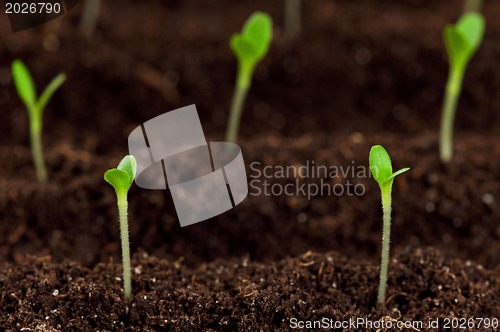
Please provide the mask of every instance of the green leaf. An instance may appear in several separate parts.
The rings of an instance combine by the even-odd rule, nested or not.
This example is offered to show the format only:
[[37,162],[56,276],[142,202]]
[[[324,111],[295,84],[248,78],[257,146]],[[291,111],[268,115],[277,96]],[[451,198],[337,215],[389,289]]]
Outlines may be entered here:
[[14,60],[12,64],[12,73],[17,92],[20,98],[23,102],[28,110],[30,112],[34,111],[36,103],[36,91],[34,83],[31,75],[29,71],[25,65],[21,60]]
[[409,168],[405,168],[401,169],[391,175],[386,181],[386,182],[390,180],[392,180],[397,176],[408,171],[409,170],[411,169]]
[[122,159],[117,168],[111,169],[105,172],[104,177],[105,180],[112,185],[117,193],[126,193],[130,188],[136,175],[137,165],[136,159],[131,155],[127,155]]
[[245,75],[251,75],[257,63],[267,54],[272,37],[272,19],[268,14],[261,12],[254,12],[249,18],[244,25],[241,33],[237,33],[232,36],[230,42],[230,47],[240,63],[240,70],[242,69],[246,71]]
[[485,21],[482,15],[478,13],[467,13],[460,18],[456,25],[457,30],[459,31],[467,42],[470,48],[473,54],[477,49],[481,43],[484,35],[485,27]]
[[452,25],[447,25],[444,29],[444,38],[450,64],[451,67],[457,70],[462,71],[464,70],[467,63],[469,54],[468,50],[468,46],[466,42],[463,38],[460,32]]
[[467,13],[460,18],[456,25],[447,25],[444,29],[444,39],[451,67],[455,70],[460,71],[464,71],[468,63],[480,44],[483,38],[485,26],[485,21],[481,14],[477,13]]
[[122,159],[117,168],[124,171],[128,174],[130,181],[127,189],[130,188],[130,187],[132,183],[135,178],[137,169],[137,162],[134,156],[130,155],[127,155]]
[[65,81],[66,80],[66,76],[64,73],[60,73],[62,74],[57,75],[49,84],[41,95],[37,103],[37,109],[41,116],[46,106],[46,105],[52,96],[57,90]]
[[112,185],[117,193],[122,193],[127,192],[129,187],[130,179],[129,175],[125,171],[118,169],[114,168],[109,170],[105,172],[104,177],[104,178],[108,183]]
[[369,161],[370,169],[375,179],[380,185],[387,181],[392,174],[392,164],[389,155],[385,149],[380,145],[376,145],[371,148],[369,156]]
[[250,64],[256,61],[253,60],[258,58],[258,54],[256,50],[251,43],[247,40],[240,34],[234,34],[231,39],[230,42],[231,47],[234,53],[240,61]]
[[268,50],[272,37],[272,21],[271,17],[267,14],[262,12],[254,12],[245,24],[242,31],[245,39],[253,48],[255,57],[259,60],[263,58],[267,54]]

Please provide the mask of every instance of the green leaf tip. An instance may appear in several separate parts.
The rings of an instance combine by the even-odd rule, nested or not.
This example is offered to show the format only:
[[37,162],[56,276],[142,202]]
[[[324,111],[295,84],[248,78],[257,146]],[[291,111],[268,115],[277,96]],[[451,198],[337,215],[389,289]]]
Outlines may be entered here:
[[448,54],[451,66],[457,70],[463,70],[480,45],[484,36],[485,26],[485,22],[484,18],[481,14],[474,12],[463,14],[455,25],[450,24],[444,27],[444,39]]
[[256,64],[267,54],[272,37],[272,18],[266,13],[257,11],[253,13],[245,23],[241,33],[234,33],[230,40],[230,47],[240,63],[240,64],[245,70],[252,71]]
[[66,80],[66,76],[63,72],[54,77],[52,80],[40,96],[37,105],[39,110],[42,111],[44,110],[48,102],[51,98],[52,96]]
[[483,38],[485,27],[485,22],[484,18],[481,14],[477,13],[467,13],[460,18],[456,25],[456,27],[465,39],[470,47],[475,51],[479,46]]
[[29,110],[35,106],[37,97],[36,96],[36,89],[31,75],[28,69],[22,60],[15,59],[12,64],[12,73],[15,86],[19,96],[28,109]]
[[392,171],[392,163],[389,155],[385,148],[380,145],[376,145],[371,148],[369,155],[369,162],[370,170],[374,178],[381,186],[392,180],[397,176],[409,170],[411,168],[405,168],[401,169],[394,173]]
[[135,178],[137,169],[137,162],[134,156],[128,155],[122,159],[117,167],[109,170],[104,173],[104,178],[107,182],[113,186],[116,192],[128,192]]

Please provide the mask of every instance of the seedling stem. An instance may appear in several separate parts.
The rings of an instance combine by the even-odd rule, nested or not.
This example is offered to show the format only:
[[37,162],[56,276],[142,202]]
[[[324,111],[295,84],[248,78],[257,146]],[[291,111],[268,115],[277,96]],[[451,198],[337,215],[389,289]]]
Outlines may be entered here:
[[448,162],[452,159],[453,153],[453,127],[455,116],[457,103],[460,95],[463,78],[463,72],[456,70],[451,70],[446,87],[445,99],[443,109],[441,122],[440,139],[441,146],[440,153],[440,159],[444,162]]
[[101,4],[101,0],[87,0],[84,1],[81,19],[80,22],[80,30],[88,36],[92,34],[95,29],[96,24],[100,13]]
[[236,142],[239,130],[239,124],[240,124],[243,107],[249,88],[249,86],[243,86],[238,83],[235,90],[231,104],[231,113],[227,132],[226,137],[226,141],[231,142]]
[[128,222],[128,198],[127,191],[117,191],[117,198],[119,214],[120,230],[121,243],[122,255],[123,271],[124,289],[124,293],[126,297],[130,297],[132,292],[131,285],[131,274],[130,251],[129,235]]
[[381,256],[381,262],[380,279],[377,299],[377,303],[381,304],[385,302],[386,294],[386,290],[388,270],[390,251],[391,227],[391,221],[392,187],[392,183],[388,185],[381,186],[383,217],[382,247]]
[[30,120],[30,138],[33,158],[35,169],[39,182],[47,182],[47,173],[44,160],[42,146],[41,130],[41,126],[35,125],[35,121]]
[[465,0],[464,6],[463,10],[464,14],[470,12],[481,12],[481,9],[483,4],[483,0]]
[[292,38],[296,37],[300,33],[301,27],[301,4],[302,0],[285,0],[285,33],[287,37]]

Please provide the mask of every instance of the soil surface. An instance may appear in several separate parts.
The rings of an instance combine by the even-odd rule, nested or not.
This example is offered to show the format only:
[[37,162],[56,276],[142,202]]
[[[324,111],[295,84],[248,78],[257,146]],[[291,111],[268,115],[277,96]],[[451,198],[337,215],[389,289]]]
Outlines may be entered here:
[[[100,330],[258,330],[289,329],[290,318],[310,320],[326,317],[338,320],[362,317],[375,321],[439,319],[442,330],[445,317],[499,318],[500,188],[500,67],[495,65],[500,58],[500,3],[491,0],[483,3],[487,27],[484,42],[468,67],[455,125],[455,158],[447,167],[438,162],[438,133],[442,96],[448,69],[441,33],[444,25],[459,18],[461,5],[420,0],[390,1],[304,1],[303,34],[295,41],[284,38],[282,1],[104,1],[97,29],[90,38],[77,31],[81,5],[59,20],[11,35],[5,16],[0,16],[0,259],[0,327],[14,331],[26,328],[33,331]],[[134,258],[134,299],[124,302],[122,294],[119,233],[114,190],[103,179],[103,172],[115,166],[127,151],[127,135],[141,123],[165,112],[195,103],[208,141],[222,140],[236,72],[235,60],[228,47],[228,39],[254,10],[269,11],[276,23],[271,51],[257,69],[242,119],[240,143],[251,187],[248,198],[233,210],[202,223],[180,228],[169,191],[148,191],[133,186],[130,195],[130,236]],[[50,183],[36,184],[29,144],[28,117],[13,89],[9,66],[15,57],[26,61],[40,89],[56,74],[64,70],[69,78],[50,103],[44,115],[43,137]],[[395,168],[412,167],[395,181],[393,196],[392,256],[387,307],[375,310],[381,235],[380,193],[376,181],[357,172],[367,168],[369,148],[380,143],[389,150]],[[265,179],[271,187],[327,185],[344,190],[341,194],[289,195],[259,194]],[[348,171],[336,176],[261,176],[265,167],[297,169],[306,165],[310,173],[320,165]],[[346,194],[350,183],[359,190],[357,195]]]
[[[119,267],[111,262],[107,264],[101,263],[91,270],[69,260],[57,265],[50,262],[50,257],[29,258],[17,265],[2,264],[2,268],[10,274],[0,276],[2,295],[0,302],[6,313],[0,317],[0,324],[8,331],[60,331],[127,330],[181,331],[205,330],[224,331],[250,330],[254,331],[287,330],[299,321],[328,319],[329,324],[363,318],[367,321],[355,327],[339,328],[334,330],[357,331],[372,330],[368,324],[391,324],[395,327],[398,321],[427,324],[438,319],[438,328],[429,328],[425,330],[444,330],[449,321],[461,317],[498,317],[500,313],[498,274],[472,262],[447,259],[434,249],[409,249],[392,259],[387,306],[392,309],[375,310],[378,267],[365,261],[350,260],[334,252],[319,254],[307,252],[300,256],[266,264],[240,259],[219,260],[191,269],[179,261],[170,262],[139,253],[134,260],[134,296],[129,300],[123,300]],[[476,325],[475,331],[490,331],[494,328]]]

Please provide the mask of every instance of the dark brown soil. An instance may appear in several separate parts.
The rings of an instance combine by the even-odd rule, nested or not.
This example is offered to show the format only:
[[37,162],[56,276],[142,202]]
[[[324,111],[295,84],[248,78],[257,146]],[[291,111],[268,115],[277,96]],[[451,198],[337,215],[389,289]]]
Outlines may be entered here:
[[[427,1],[304,1],[304,32],[300,39],[292,43],[282,36],[282,1],[170,1],[105,1],[95,36],[89,39],[78,33],[79,7],[60,20],[13,35],[0,15],[0,275],[0,328],[15,331],[27,328],[37,331],[96,330],[243,330],[288,329],[290,319],[351,318],[425,320],[448,317],[499,318],[500,186],[500,67],[495,65],[500,58],[500,2],[485,1],[484,10],[488,26],[484,42],[468,68],[457,114],[454,162],[444,167],[437,158],[437,140],[442,94],[448,72],[441,32],[443,25],[458,18],[462,5]],[[121,292],[120,249],[115,196],[101,176],[127,153],[127,137],[131,130],[148,119],[179,107],[196,103],[208,141],[222,140],[235,73],[235,63],[227,42],[248,16],[254,9],[269,11],[275,20],[275,35],[271,51],[258,68],[243,117],[240,142],[250,181],[255,173],[250,164],[257,162],[262,166],[300,166],[312,161],[324,165],[366,167],[369,148],[380,143],[390,151],[395,168],[409,166],[413,170],[397,179],[394,187],[392,264],[387,309],[375,310],[382,217],[378,187],[373,179],[344,176],[326,180],[331,184],[359,183],[366,191],[361,196],[269,196],[252,194],[235,209],[206,222],[180,229],[169,192],[132,189],[130,193],[130,237],[140,274],[134,274],[134,299],[124,304]],[[17,57],[26,61],[40,87],[60,71],[68,73],[68,80],[49,105],[44,117],[44,143],[51,182],[45,185],[36,184],[29,145],[26,111],[16,96],[9,72],[10,62]],[[296,179],[271,179],[271,183],[292,184]],[[300,179],[301,183],[320,183],[317,179]]]
[[[240,141],[248,167],[247,174],[251,181],[265,165],[300,166],[312,161],[318,164],[346,166],[353,165],[366,166],[369,148],[378,142],[389,148],[397,167],[412,166],[412,171],[395,182],[394,195],[393,247],[397,250],[409,244],[437,247],[447,255],[471,260],[493,268],[498,266],[500,249],[499,202],[500,182],[491,180],[500,178],[500,148],[493,142],[483,146],[482,136],[462,135],[456,142],[456,162],[448,167],[441,166],[437,156],[437,144],[435,134],[426,133],[409,139],[400,147],[396,142],[398,136],[388,135],[327,137],[306,135],[299,139],[283,139],[273,136],[266,136],[251,142]],[[322,251],[337,250],[351,257],[378,259],[379,254],[381,223],[380,193],[374,179],[340,177],[326,180],[331,183],[344,183],[348,180],[364,186],[365,194],[361,196],[316,196],[310,200],[305,196],[266,196],[251,188],[249,197],[237,208],[212,220],[180,229],[171,199],[168,192],[133,189],[130,194],[130,220],[132,249],[141,248],[152,254],[173,260],[183,256],[190,267],[218,258],[248,255],[253,260],[268,261],[302,253],[308,250]],[[67,257],[90,266],[113,255],[118,261],[120,253],[114,191],[101,177],[106,169],[118,163],[118,159],[95,158],[83,151],[74,151],[61,144],[48,155],[49,172],[54,176],[52,185],[33,184],[34,173],[28,148],[16,147],[1,152],[12,162],[7,174],[18,174],[21,178],[3,180],[11,189],[2,193],[1,218],[15,223],[1,223],[0,252],[5,259],[14,260],[21,253],[44,253],[59,261]],[[270,183],[295,183],[295,178],[285,179],[270,179]],[[300,180],[306,184],[319,182],[316,178]],[[258,161],[262,166],[249,166]]]
[[[123,300],[119,266],[111,262],[107,264],[101,263],[91,270],[69,260],[57,265],[50,262],[50,257],[28,258],[20,265],[1,264],[10,276],[0,276],[2,295],[0,302],[5,313],[0,319],[0,323],[6,331],[28,330],[41,331],[139,330],[176,331],[211,330],[219,331],[260,330],[288,330],[296,320],[319,320],[326,318],[336,321],[364,318],[373,323],[377,321],[389,321],[396,326],[396,321],[426,322],[439,318],[439,329],[425,329],[430,331],[445,330],[446,318],[467,317],[498,317],[500,313],[498,298],[500,290],[498,275],[474,263],[448,259],[433,249],[409,249],[392,260],[389,282],[388,310],[376,310],[374,306],[379,267],[365,261],[350,260],[336,253],[315,254],[308,252],[300,256],[266,264],[250,261],[246,258],[221,260],[201,265],[195,269],[188,268],[181,261],[170,262],[151,257],[144,253],[135,255],[134,292],[132,300]],[[359,325],[344,331],[358,331],[375,330]],[[475,331],[490,331],[494,329],[476,326]]]

